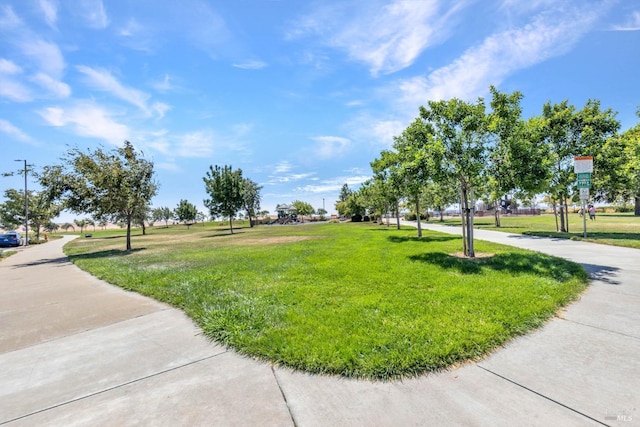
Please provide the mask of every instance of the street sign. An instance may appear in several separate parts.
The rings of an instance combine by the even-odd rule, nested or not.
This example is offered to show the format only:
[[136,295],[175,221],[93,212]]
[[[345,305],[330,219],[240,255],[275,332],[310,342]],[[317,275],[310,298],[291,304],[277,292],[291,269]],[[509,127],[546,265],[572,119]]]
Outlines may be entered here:
[[589,198],[589,188],[587,187],[583,187],[579,188],[579,194],[580,200],[587,201]]
[[593,156],[578,156],[574,158],[574,173],[582,173],[586,172],[591,173],[593,172]]
[[591,184],[591,173],[586,172],[582,172],[577,174],[577,184],[578,188],[590,188]]

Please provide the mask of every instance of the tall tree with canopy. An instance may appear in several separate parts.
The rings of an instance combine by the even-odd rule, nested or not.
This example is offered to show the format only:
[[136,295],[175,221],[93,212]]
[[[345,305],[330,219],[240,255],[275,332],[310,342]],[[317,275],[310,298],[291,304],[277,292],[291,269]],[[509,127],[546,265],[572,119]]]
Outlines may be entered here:
[[[51,219],[56,217],[60,213],[61,209],[60,205],[49,200],[47,194],[43,192],[28,191],[28,203],[29,213],[28,217],[30,229],[35,231],[36,237],[39,241],[41,228],[51,222]],[[6,200],[0,204],[0,225],[8,229],[12,229],[24,224],[25,216],[25,206],[24,191],[20,191],[13,189],[7,189],[4,195]]]
[[486,149],[488,142],[488,133],[484,102],[481,98],[475,103],[469,103],[455,98],[447,101],[429,101],[427,107],[420,107],[420,116],[424,122],[427,132],[431,135],[428,156],[436,167],[434,174],[434,180],[454,179],[458,182],[462,215],[463,247],[464,254],[469,257],[475,257],[473,242],[473,223],[475,207],[474,190],[480,187],[486,175]]
[[196,221],[197,213],[198,215],[197,207],[193,204],[182,198],[174,211],[175,215],[179,222],[183,222],[188,228]]
[[536,132],[539,128],[534,121],[525,122],[521,116],[522,111],[520,105],[522,94],[517,91],[510,94],[502,93],[491,85],[490,90],[492,97],[490,104],[492,110],[488,117],[488,128],[491,139],[489,149],[487,179],[487,195],[495,206],[495,226],[500,228],[500,199],[510,193],[516,191],[523,196],[529,196],[541,192],[547,186],[549,177],[549,155],[547,146],[539,142],[539,138]]
[[243,190],[243,178],[241,169],[233,170],[232,166],[226,165],[222,167],[217,165],[210,167],[204,179],[206,192],[210,195],[210,199],[205,199],[204,204],[209,210],[211,217],[221,216],[229,218],[230,232],[233,235],[233,217],[241,210],[244,203]]
[[249,219],[250,227],[253,227],[257,214],[260,210],[260,204],[261,198],[260,191],[262,186],[248,178],[243,178],[242,183],[242,192],[244,209]]
[[100,148],[84,152],[77,148],[70,149],[63,160],[63,165],[47,166],[40,177],[40,183],[47,193],[50,200],[62,200],[63,207],[77,213],[86,213],[98,218],[107,218],[112,222],[124,222],[126,226],[126,250],[131,252],[131,224],[137,214],[149,206],[151,198],[157,193],[158,185],[154,180],[153,163],[145,159],[137,153],[130,141],[125,141],[122,147],[107,152]]
[[[552,174],[550,189],[551,196],[560,202],[560,232],[569,232],[568,211],[568,200],[576,191],[576,176],[574,172],[574,157],[587,155],[597,157],[602,150],[607,140],[616,133],[620,125],[611,109],[601,110],[599,101],[590,99],[580,111],[576,111],[575,107],[566,100],[558,104],[553,105],[549,102],[543,106],[542,119],[542,129],[538,134],[548,147],[550,153]],[[607,172],[594,167],[594,175]]]

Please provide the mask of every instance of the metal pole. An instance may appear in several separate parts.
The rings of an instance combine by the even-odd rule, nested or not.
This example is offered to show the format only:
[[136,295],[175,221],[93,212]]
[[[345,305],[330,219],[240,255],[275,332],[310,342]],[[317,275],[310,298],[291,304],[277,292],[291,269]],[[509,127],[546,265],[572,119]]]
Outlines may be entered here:
[[586,238],[587,238],[587,228],[586,224],[587,224],[586,218],[587,214],[586,207],[586,200],[582,200],[582,204],[583,222],[583,237]]
[[23,161],[24,163],[24,174],[25,188],[24,192],[25,200],[25,246],[28,246],[29,243],[28,238],[28,199],[27,176],[27,161],[26,159],[24,160],[15,160],[18,161]]

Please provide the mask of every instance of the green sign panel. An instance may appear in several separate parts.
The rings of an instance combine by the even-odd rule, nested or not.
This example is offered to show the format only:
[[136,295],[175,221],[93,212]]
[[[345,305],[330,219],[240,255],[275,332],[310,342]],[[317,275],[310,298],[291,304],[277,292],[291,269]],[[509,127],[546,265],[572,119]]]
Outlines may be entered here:
[[577,176],[577,184],[578,188],[590,188],[591,186],[591,173],[587,172],[582,172],[584,173],[578,173]]

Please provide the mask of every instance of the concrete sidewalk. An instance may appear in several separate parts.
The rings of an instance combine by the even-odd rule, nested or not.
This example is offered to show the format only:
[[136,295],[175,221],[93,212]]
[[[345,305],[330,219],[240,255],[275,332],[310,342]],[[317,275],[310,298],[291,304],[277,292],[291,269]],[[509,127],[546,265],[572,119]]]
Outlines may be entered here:
[[[514,425],[640,425],[640,251],[577,242],[524,237],[484,231],[477,234],[478,239],[492,240],[563,256],[585,264],[595,279],[584,297],[538,331],[518,339],[485,360],[446,372],[403,381],[379,383],[303,374],[249,359],[208,341],[181,311],[101,282],[70,264],[61,251],[68,238],[29,248],[0,263],[0,425],[194,425],[281,426]],[[457,233],[458,229],[446,228],[444,232]]]

